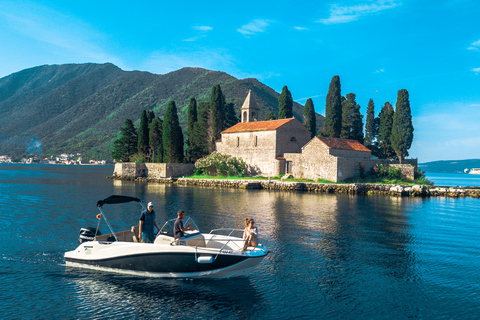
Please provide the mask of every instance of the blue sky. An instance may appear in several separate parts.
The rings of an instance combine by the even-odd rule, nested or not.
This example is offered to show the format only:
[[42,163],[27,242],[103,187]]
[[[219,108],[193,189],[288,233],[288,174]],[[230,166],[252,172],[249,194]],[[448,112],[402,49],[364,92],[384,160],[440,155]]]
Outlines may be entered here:
[[93,62],[98,63],[111,62],[125,70],[139,70],[162,74],[185,67],[198,67],[225,72],[237,78],[256,78],[278,92],[287,84],[295,101],[304,104],[307,98],[312,98],[317,112],[324,115],[326,95],[332,76],[340,75],[342,94],[355,93],[364,115],[370,97],[374,102],[377,115],[386,101],[395,105],[398,89],[409,90],[415,135],[410,155],[422,161],[480,158],[480,2],[474,0],[428,1],[398,0],[268,1],[89,1],[19,1],[1,0],[0,5],[0,77],[37,65]]

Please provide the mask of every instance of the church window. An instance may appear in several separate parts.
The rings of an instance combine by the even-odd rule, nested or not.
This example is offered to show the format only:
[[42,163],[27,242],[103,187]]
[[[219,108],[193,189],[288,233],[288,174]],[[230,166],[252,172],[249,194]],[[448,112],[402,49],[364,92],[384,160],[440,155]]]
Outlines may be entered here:
[[238,148],[240,143],[240,139],[238,136],[237,138],[237,146]]
[[296,142],[297,141],[295,137],[291,137],[290,141],[292,142]]
[[258,138],[256,135],[254,141],[254,146],[257,147],[258,142]]

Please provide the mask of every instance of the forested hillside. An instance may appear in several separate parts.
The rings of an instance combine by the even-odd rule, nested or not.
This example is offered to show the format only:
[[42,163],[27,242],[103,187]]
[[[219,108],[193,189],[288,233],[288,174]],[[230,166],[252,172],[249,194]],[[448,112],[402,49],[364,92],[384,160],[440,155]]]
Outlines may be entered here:
[[[157,75],[146,72],[132,71],[126,72],[111,64],[86,64],[46,65],[23,70],[0,79],[0,153],[18,158],[35,151],[43,154],[80,153],[88,158],[111,160],[111,149],[114,141],[118,136],[126,118],[130,118],[137,124],[143,110],[151,110],[162,118],[169,101],[174,100],[178,106],[180,123],[183,129],[186,125],[186,112],[190,97],[195,97],[199,102],[209,100],[211,88],[217,83],[221,85],[226,101],[235,103],[235,109],[238,114],[249,89],[253,92],[260,111],[259,117],[262,121],[270,111],[278,115],[278,93],[255,79],[237,79],[225,73],[198,68],[185,68],[163,75]],[[293,110],[294,116],[302,122],[303,106],[294,102]],[[323,127],[323,117],[316,113],[318,127]]]

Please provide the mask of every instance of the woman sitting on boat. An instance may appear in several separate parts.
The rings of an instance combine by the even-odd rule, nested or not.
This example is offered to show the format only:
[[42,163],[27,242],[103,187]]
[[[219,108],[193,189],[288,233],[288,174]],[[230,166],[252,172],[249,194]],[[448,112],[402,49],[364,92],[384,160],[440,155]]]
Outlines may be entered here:
[[253,218],[246,218],[245,221],[246,227],[243,235],[244,245],[241,251],[245,251],[246,250],[248,246],[256,247],[257,246],[258,238],[258,232],[256,227],[255,227]]

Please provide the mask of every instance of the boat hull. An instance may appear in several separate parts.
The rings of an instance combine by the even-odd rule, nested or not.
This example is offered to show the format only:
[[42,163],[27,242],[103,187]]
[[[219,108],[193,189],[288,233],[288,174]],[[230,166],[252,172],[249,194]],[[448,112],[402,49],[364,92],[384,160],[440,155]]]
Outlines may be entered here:
[[[115,272],[134,275],[167,278],[225,278],[241,276],[247,276],[262,260],[268,252],[257,249],[243,254],[233,251],[220,252],[206,248],[194,248],[187,246],[175,246],[139,243],[124,243],[120,242],[104,243],[94,241],[81,244],[76,250],[65,253],[66,266],[78,267]],[[199,257],[212,258],[210,263],[197,263]]]

